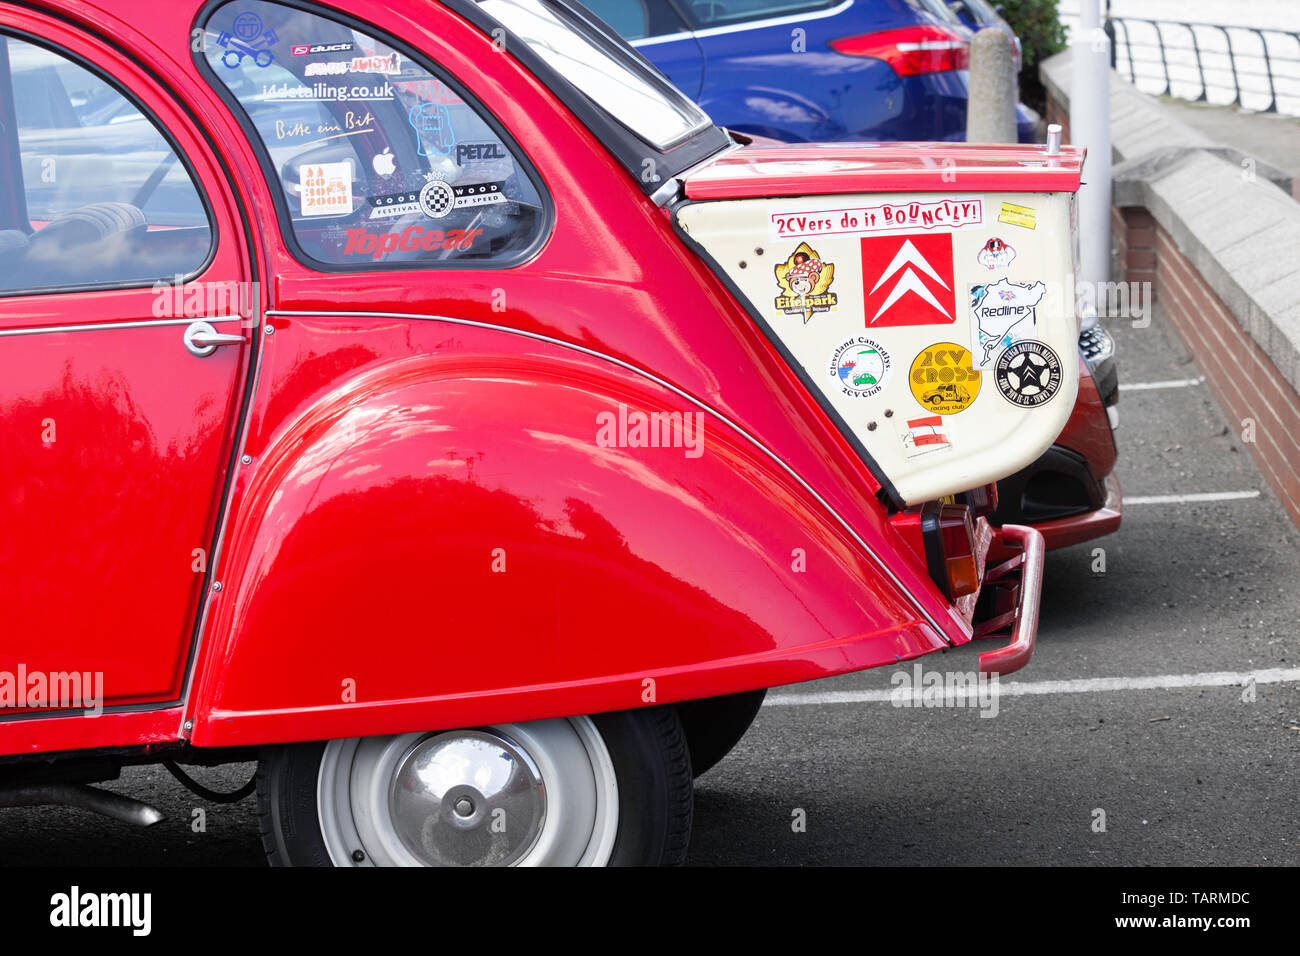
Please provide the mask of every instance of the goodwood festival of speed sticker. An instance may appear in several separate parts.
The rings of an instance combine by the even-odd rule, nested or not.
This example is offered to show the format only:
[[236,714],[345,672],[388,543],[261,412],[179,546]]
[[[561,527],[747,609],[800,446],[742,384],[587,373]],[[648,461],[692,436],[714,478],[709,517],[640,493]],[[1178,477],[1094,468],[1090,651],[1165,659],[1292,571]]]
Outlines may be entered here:
[[1062,382],[1062,372],[1059,358],[1049,346],[1036,340],[1022,340],[1006,348],[996,360],[994,376],[998,390],[1007,401],[1022,408],[1035,408],[1046,404],[1059,392]]

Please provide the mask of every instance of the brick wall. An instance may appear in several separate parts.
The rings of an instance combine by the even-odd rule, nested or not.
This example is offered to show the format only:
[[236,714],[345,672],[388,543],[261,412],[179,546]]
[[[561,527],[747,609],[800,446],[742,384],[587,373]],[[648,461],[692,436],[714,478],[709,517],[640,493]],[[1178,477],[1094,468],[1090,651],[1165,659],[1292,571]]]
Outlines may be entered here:
[[[1153,300],[1159,304],[1161,315],[1173,326],[1196,359],[1213,392],[1224,407],[1241,446],[1248,448],[1272,489],[1296,525],[1300,528],[1300,398],[1168,234],[1145,209],[1139,208],[1113,209],[1115,259],[1125,267],[1117,271],[1117,280],[1152,283]],[[1254,443],[1242,440],[1247,421],[1254,421]]]
[[[1300,396],[1250,334],[1184,254],[1168,231],[1144,207],[1112,207],[1112,279],[1119,281],[1151,283],[1152,299],[1194,356],[1238,437],[1237,446],[1248,449],[1273,491],[1295,524],[1300,528]],[[1068,131],[1068,112],[1055,97],[1049,95],[1046,112],[1048,123],[1060,123]],[[1254,442],[1242,439],[1248,421],[1253,423]]]

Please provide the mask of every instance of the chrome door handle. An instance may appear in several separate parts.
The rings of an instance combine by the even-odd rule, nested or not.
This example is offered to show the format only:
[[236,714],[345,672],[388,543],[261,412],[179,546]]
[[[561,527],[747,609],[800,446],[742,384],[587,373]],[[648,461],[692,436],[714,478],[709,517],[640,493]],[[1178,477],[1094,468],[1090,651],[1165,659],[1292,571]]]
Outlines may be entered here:
[[183,339],[186,349],[192,354],[199,357],[205,357],[212,354],[220,346],[243,344],[246,340],[240,335],[218,333],[216,329],[209,323],[205,321],[197,321],[192,323],[186,328]]

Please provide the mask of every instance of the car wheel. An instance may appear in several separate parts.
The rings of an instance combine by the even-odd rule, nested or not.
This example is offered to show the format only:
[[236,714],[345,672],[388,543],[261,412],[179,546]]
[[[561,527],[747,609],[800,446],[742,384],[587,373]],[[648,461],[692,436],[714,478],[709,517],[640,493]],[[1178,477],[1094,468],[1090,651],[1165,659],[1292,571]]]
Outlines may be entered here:
[[766,688],[753,691],[683,702],[677,705],[680,719],[687,739],[693,771],[697,777],[713,767],[729,753],[745,734],[755,718],[766,695]]
[[669,706],[448,731],[347,739],[265,748],[259,764],[257,785],[263,842],[271,865],[322,866],[549,865],[675,865],[684,862],[691,828],[693,792],[689,754],[676,711]]

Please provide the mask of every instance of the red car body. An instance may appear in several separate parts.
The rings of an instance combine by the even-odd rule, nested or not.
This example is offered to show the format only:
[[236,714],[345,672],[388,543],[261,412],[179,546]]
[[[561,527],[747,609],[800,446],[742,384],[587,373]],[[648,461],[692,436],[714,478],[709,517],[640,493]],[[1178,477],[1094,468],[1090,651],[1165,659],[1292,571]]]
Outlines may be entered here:
[[[1010,644],[981,665],[1004,674],[1027,661],[1034,636],[1042,542],[1031,532],[1008,530],[1027,554],[1000,573],[1022,585],[983,627],[936,582],[919,536],[875,474],[718,275],[677,234],[671,216],[537,76],[456,11],[428,2],[351,2],[347,14],[425,53],[462,82],[522,147],[546,186],[552,224],[541,247],[515,267],[329,271],[307,265],[291,249],[258,147],[197,65],[191,39],[201,3],[0,3],[0,31],[31,38],[110,73],[172,136],[208,202],[217,240],[209,262],[179,290],[257,282],[251,315],[201,313],[244,343],[196,359],[181,341],[194,315],[158,319],[154,285],[10,295],[0,300],[0,419],[5,524],[0,544],[0,671],[103,673],[103,715],[26,707],[0,714],[0,754],[158,753],[358,737],[599,713],[742,692],[906,660],[996,633]],[[971,189],[1073,192],[1082,156],[1069,151],[1054,168],[1023,165],[1041,150],[954,145],[863,150],[745,146],[683,178],[687,198],[949,188],[934,159],[955,160]],[[710,450],[699,459],[594,447],[593,421],[617,406],[701,412]],[[796,554],[811,573],[789,573]]]

